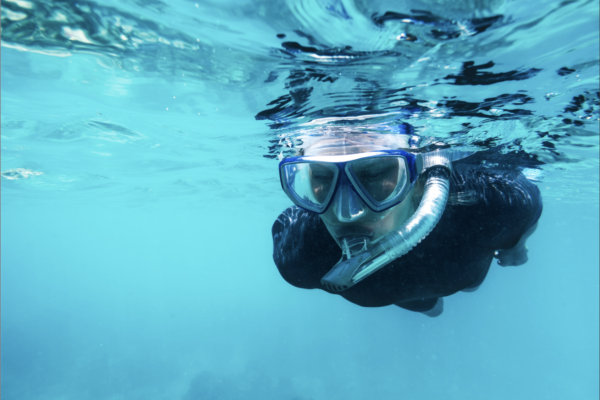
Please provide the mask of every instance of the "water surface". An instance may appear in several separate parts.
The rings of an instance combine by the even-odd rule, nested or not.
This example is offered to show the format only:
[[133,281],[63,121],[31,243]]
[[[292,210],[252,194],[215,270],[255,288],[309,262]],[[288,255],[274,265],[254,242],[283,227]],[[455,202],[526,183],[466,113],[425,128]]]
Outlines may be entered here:
[[[7,399],[337,399],[392,398],[445,399],[598,398],[598,135],[598,3],[593,1],[486,2],[406,1],[173,2],[11,1],[2,2],[2,395]],[[400,122],[410,123],[425,141],[502,152],[540,186],[546,206],[537,233],[530,239],[530,261],[519,269],[493,266],[481,290],[447,297],[445,314],[433,319],[393,307],[366,310],[320,291],[304,291],[286,285],[273,264],[270,229],[276,216],[291,203],[279,188],[276,163],[308,137],[339,129],[394,132]]]

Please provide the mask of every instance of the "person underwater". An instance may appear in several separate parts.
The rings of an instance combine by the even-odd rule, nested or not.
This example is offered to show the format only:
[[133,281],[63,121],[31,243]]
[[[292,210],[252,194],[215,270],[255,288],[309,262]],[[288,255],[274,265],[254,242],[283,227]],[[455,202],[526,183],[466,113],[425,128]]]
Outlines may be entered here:
[[433,317],[443,312],[443,298],[459,291],[475,291],[484,280],[495,256],[501,266],[518,266],[528,261],[526,240],[535,230],[543,208],[540,190],[517,169],[484,168],[480,159],[467,152],[450,148],[418,147],[418,137],[405,134],[349,132],[324,136],[301,148],[299,155],[281,160],[279,167],[282,188],[295,205],[285,210],[273,224],[274,261],[282,277],[291,285],[306,289],[321,289],[364,307],[396,306]]

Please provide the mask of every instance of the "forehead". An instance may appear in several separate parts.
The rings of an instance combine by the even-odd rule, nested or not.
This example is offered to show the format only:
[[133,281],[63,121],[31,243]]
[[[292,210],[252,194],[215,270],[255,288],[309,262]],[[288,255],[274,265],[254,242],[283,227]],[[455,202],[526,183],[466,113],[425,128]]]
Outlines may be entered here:
[[369,134],[358,133],[354,134],[347,134],[343,136],[316,138],[314,141],[304,148],[304,156],[325,155],[347,155],[382,150],[389,150],[409,147],[409,136],[405,135],[392,134]]

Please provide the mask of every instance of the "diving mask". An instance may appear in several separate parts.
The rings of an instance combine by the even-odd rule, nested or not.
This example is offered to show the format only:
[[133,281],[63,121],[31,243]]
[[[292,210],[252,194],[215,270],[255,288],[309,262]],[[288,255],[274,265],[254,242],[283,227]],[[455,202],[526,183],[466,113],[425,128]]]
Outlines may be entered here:
[[[282,160],[279,167],[280,177],[282,188],[294,203],[300,207],[318,214],[324,213],[330,205],[337,191],[351,189],[359,196],[370,209],[376,212],[380,212],[390,208],[402,202],[417,181],[418,173],[422,163],[421,156],[401,150],[378,150],[365,153],[338,155],[324,155],[291,157]],[[352,199],[350,194],[347,198]]]

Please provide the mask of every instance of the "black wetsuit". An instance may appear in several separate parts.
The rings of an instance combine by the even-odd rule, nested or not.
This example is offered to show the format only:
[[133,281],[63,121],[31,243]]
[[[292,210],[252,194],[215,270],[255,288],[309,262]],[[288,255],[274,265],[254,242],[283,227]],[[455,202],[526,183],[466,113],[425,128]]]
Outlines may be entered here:
[[[427,311],[434,306],[438,298],[480,285],[487,274],[496,250],[513,248],[526,231],[538,221],[542,211],[542,200],[538,188],[517,170],[496,170],[459,162],[454,164],[451,182],[450,200],[439,223],[425,239],[408,253],[347,290],[339,293],[345,299],[361,306],[376,307],[395,304],[403,308],[414,311]],[[341,250],[329,233],[318,215],[293,206],[285,210],[274,223],[272,230],[274,245],[274,260],[283,278],[290,284],[300,288],[328,290],[322,286],[320,280],[341,258]]]

